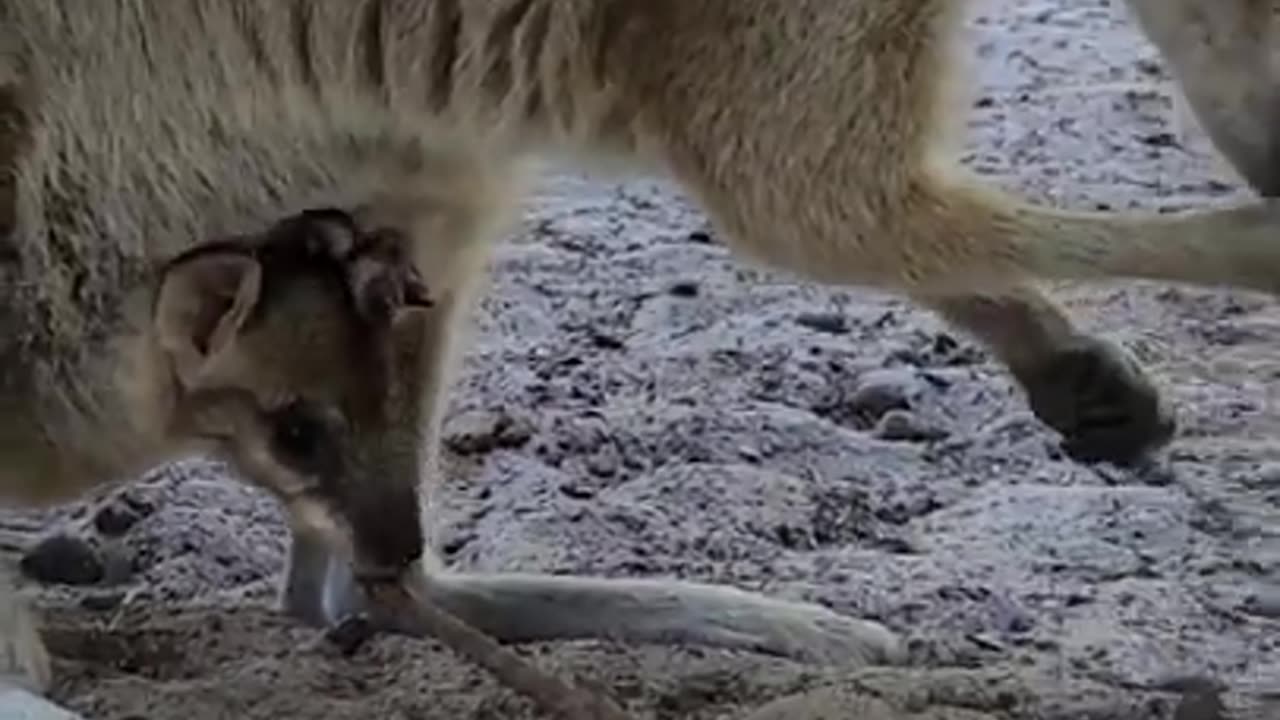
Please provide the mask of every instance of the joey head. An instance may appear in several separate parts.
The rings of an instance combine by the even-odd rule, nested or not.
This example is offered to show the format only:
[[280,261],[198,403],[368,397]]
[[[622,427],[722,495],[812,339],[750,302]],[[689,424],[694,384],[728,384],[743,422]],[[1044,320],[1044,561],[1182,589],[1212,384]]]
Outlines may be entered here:
[[421,331],[419,312],[432,304],[405,254],[401,237],[389,231],[361,234],[350,216],[335,210],[314,210],[286,218],[262,235],[203,245],[177,257],[166,266],[153,310],[156,343],[168,359],[174,380],[170,432],[207,442],[250,481],[266,489],[284,504],[295,532],[324,536],[348,551],[356,576],[394,576],[420,558],[424,544],[418,504],[418,482],[421,469],[417,382]]

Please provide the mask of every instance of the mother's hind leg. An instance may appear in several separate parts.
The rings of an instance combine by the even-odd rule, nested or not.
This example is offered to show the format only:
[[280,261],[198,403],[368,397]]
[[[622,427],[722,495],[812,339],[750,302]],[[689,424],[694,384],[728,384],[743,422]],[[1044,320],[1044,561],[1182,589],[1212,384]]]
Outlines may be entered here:
[[1007,366],[1022,387],[1036,416],[1063,435],[1066,452],[1079,461],[1131,462],[1169,442],[1177,428],[1172,414],[1145,373],[1133,358],[1117,345],[1080,332],[1057,305],[1032,287],[1023,284],[994,294],[916,298],[954,325],[979,338]]
[[[1127,353],[1111,343],[1079,332],[1059,308],[1037,291],[1025,285],[999,295],[919,298],[949,321],[978,337],[1007,365],[1022,386],[1036,415],[1063,434],[1067,451],[1079,460],[1129,461],[1165,444],[1176,430],[1174,419],[1145,373]],[[1214,145],[1256,192],[1264,196],[1280,196],[1280,0],[1127,0],[1133,15],[1170,67],[1190,105]]]
[[1196,117],[1216,147],[1256,191],[1267,197],[1280,196],[1280,0],[1127,0],[1134,17],[1166,61]]

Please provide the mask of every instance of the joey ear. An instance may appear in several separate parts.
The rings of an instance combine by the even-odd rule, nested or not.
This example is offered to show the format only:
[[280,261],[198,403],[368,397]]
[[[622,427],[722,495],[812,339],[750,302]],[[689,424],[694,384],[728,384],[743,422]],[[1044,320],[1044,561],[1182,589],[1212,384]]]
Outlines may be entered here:
[[212,250],[204,252],[197,251],[174,261],[164,270],[153,310],[154,331],[159,345],[170,357],[180,382],[187,387],[195,386],[206,364],[232,341],[258,301],[261,287],[261,266],[252,256],[230,250]]

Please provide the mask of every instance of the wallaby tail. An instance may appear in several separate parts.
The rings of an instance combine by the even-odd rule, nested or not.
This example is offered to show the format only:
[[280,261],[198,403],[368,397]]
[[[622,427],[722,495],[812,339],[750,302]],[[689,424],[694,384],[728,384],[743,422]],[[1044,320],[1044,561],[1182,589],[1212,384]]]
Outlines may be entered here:
[[1056,210],[1014,200],[974,182],[933,179],[926,200],[909,212],[918,216],[907,224],[928,223],[929,231],[963,239],[955,251],[934,261],[938,264],[918,273],[920,285],[942,287],[953,284],[972,289],[1019,274],[1046,279],[1096,280],[1130,278],[1277,293],[1280,289],[1280,200],[1261,200],[1208,209],[1164,214],[1156,213],[1087,212]]

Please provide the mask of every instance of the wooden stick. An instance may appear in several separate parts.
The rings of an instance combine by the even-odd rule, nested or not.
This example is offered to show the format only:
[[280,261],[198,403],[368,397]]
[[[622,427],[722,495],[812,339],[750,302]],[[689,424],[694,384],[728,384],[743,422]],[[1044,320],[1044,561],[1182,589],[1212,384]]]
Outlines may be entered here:
[[489,671],[504,685],[530,699],[544,711],[564,720],[633,720],[618,705],[609,698],[582,690],[542,671],[493,639],[465,623],[438,605],[405,590],[402,586],[392,583],[368,588],[379,608],[395,608],[397,629],[408,634],[435,638],[455,652]]

